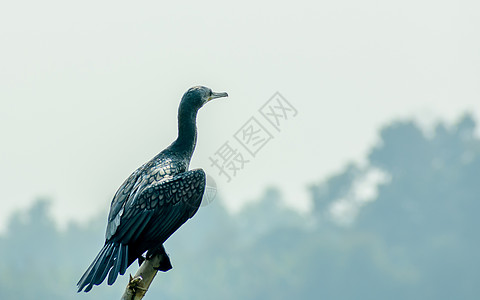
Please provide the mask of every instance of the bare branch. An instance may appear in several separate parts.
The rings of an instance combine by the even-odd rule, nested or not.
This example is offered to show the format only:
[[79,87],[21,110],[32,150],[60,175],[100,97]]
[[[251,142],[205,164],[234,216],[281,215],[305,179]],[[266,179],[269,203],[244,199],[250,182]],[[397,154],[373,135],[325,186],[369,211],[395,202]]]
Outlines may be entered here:
[[153,257],[144,261],[133,277],[130,274],[130,279],[128,284],[123,295],[122,296],[121,300],[139,300],[143,298],[148,290],[149,287],[152,282],[158,271],[153,267],[157,267],[161,264],[162,256],[160,255],[154,255]]

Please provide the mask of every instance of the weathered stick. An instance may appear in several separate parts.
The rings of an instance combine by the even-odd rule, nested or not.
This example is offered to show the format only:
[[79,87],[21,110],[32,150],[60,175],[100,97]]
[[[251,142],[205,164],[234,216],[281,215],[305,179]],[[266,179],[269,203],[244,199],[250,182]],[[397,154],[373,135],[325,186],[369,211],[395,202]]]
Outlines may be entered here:
[[161,264],[162,256],[160,255],[154,255],[153,257],[144,261],[133,277],[130,274],[130,279],[122,296],[121,300],[139,300],[143,298],[148,290],[149,287],[152,282],[158,271],[153,267],[157,267]]

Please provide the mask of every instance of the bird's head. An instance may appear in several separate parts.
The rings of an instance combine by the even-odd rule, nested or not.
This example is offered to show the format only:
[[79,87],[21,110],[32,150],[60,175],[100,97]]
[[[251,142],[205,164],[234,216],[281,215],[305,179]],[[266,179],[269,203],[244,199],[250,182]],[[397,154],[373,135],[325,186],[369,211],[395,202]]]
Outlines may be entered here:
[[225,92],[216,93],[218,92],[213,92],[210,88],[202,86],[196,86],[191,88],[184,94],[182,98],[181,105],[184,105],[193,108],[197,110],[201,108],[204,104],[214,99],[224,97],[228,97],[228,94]]

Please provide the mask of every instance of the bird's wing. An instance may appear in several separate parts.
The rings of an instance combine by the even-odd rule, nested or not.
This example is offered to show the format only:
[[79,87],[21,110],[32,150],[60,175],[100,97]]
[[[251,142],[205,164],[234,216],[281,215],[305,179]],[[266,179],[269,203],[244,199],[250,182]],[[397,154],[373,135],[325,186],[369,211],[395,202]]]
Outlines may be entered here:
[[123,214],[125,205],[130,197],[133,197],[141,187],[145,185],[145,181],[142,175],[145,165],[143,165],[132,173],[124,182],[117,191],[111,203],[106,233],[106,239],[109,240],[116,230],[120,223],[121,218]]
[[[125,244],[135,241],[142,235],[144,239],[156,241],[164,241],[185,222],[194,215],[199,208],[205,187],[205,175],[204,171],[200,169],[188,171],[172,177],[150,183],[146,185],[140,182],[137,189],[133,188],[124,204],[114,217],[112,214],[107,227],[107,240],[118,242]],[[154,216],[155,220],[151,222],[150,221]],[[136,181],[141,181],[139,177]]]

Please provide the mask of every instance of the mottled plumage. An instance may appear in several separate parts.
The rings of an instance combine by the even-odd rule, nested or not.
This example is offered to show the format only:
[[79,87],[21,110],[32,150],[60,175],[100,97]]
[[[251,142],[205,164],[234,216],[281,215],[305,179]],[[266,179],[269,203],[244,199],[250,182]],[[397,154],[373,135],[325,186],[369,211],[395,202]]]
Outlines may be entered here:
[[154,254],[159,254],[163,256],[162,263],[158,270],[166,271],[172,268],[168,257],[163,247],[163,243],[183,224],[196,213],[200,205],[205,188],[205,172],[201,169],[187,170],[196,144],[196,113],[207,102],[214,98],[227,97],[227,93],[214,93],[206,87],[195,87],[188,90],[184,95],[180,104],[178,114],[178,137],[171,145],[145,164],[132,173],[119,188],[112,201],[108,218],[105,244],[97,256],[77,284],[79,293],[85,288],[86,293],[95,285],[101,284],[108,274],[108,284],[113,284],[119,274],[123,275],[129,265],[142,256],[147,250],[147,258]]

